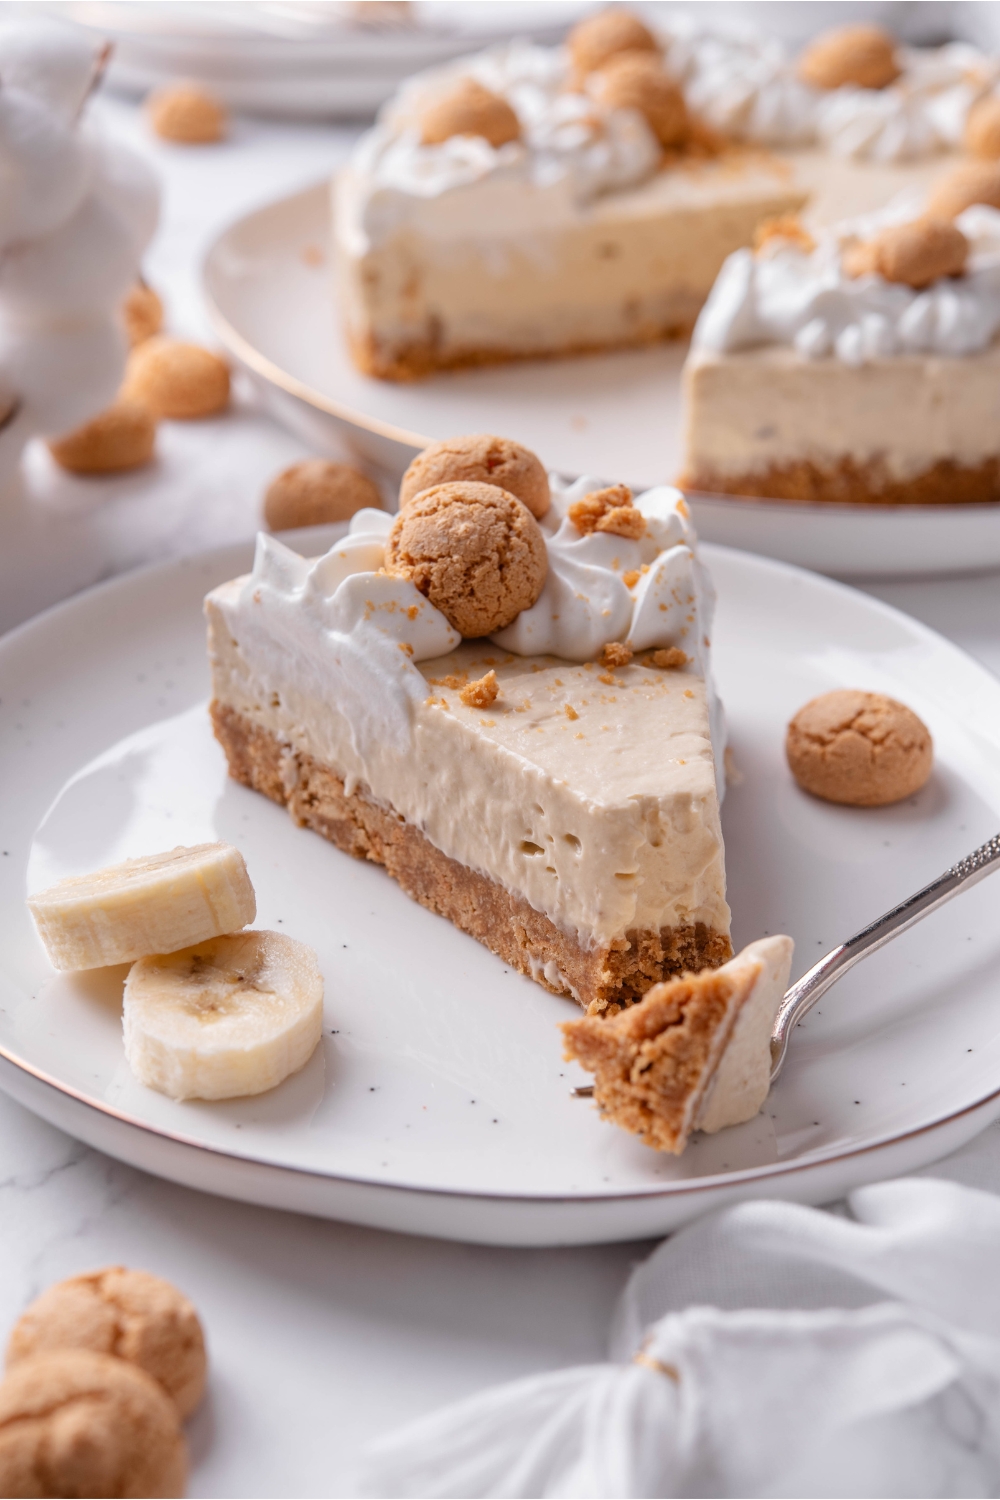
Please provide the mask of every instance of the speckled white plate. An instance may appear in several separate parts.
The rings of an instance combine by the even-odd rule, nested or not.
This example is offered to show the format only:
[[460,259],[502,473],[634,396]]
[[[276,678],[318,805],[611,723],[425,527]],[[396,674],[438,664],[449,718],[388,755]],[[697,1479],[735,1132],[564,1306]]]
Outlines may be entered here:
[[[329,192],[324,184],[270,204],[238,220],[217,239],[206,258],[204,280],[209,309],[219,336],[235,360],[248,371],[274,415],[319,448],[349,444],[359,455],[398,476],[419,447],[459,432],[500,431],[534,447],[548,467],[568,475],[597,474],[645,488],[675,477],[681,466],[680,371],[686,350],[681,342],[568,360],[527,362],[446,374],[411,384],[382,382],[363,376],[350,363],[336,313],[328,252]],[[1000,503],[926,506],[859,506],[758,501],[721,497],[694,497],[693,508],[702,539],[739,547],[835,575],[868,576],[924,575],[994,568],[1000,565]]]
[[[569,1089],[585,1077],[562,1062],[557,1023],[576,1008],[534,985],[446,923],[410,902],[378,867],[352,861],[261,797],[227,780],[222,754],[209,733],[201,599],[210,586],[245,569],[251,553],[244,544],[125,576],[68,602],[0,640],[0,1084],[20,1101],[84,1140],[145,1169],[216,1193],[401,1230],[505,1244],[577,1243],[655,1235],[725,1200],[763,1195],[827,1202],[858,1183],[911,1169],[953,1149],[1000,1112],[1000,880],[986,881],[847,975],[794,1037],[787,1069],[761,1115],[746,1126],[694,1141],[680,1160],[656,1154],[607,1124]],[[990,836],[1000,823],[1000,683],[952,645],[877,601],[803,572],[736,552],[706,548],[720,594],[715,653],[739,777],[723,809],[736,944],[776,930],[795,936],[796,971]],[[216,1104],[173,1102],[138,1085],[124,1063],[120,1035],[121,970],[65,978],[50,970],[23,903],[26,889],[130,855],[218,837],[243,849],[258,893],[259,925],[283,930],[316,946],[327,985],[323,1043],[303,1072],[264,1097]],[[888,691],[909,703],[931,725],[937,748],[937,771],[920,795],[891,809],[861,811],[818,803],[794,788],[782,759],[784,724],[803,700],[836,684]]]

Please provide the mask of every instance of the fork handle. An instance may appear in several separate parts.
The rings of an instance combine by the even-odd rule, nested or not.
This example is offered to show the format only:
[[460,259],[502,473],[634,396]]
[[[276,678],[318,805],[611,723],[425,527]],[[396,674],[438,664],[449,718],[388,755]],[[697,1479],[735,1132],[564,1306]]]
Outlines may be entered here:
[[958,894],[971,887],[1000,865],[1000,833],[922,889],[827,954],[787,991],[777,1014],[771,1036],[771,1083],[775,1081],[783,1066],[792,1029],[844,972]]

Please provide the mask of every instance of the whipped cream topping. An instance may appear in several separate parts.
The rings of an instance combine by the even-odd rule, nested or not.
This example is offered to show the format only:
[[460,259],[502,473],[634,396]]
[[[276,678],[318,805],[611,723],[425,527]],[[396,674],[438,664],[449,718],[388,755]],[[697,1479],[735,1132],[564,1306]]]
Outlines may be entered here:
[[[569,216],[601,193],[639,183],[656,171],[662,154],[646,119],[637,110],[598,108],[590,94],[569,88],[569,70],[565,50],[516,41],[413,77],[385,108],[376,127],[361,138],[352,159],[352,172],[362,192],[357,229],[369,243],[376,243],[407,221],[418,203],[453,192],[466,199],[482,184],[495,190],[477,195],[484,203],[485,219],[476,219],[485,240],[502,228],[509,234],[516,227],[520,203],[543,191],[550,214]],[[421,142],[419,120],[424,105],[467,76],[509,101],[521,124],[522,138],[495,148],[481,137],[455,137],[428,146]],[[446,221],[428,219],[427,232],[447,233]]]
[[702,672],[714,600],[711,583],[695,552],[696,539],[684,498],[671,486],[656,487],[635,498],[633,503],[646,519],[646,533],[637,540],[595,531],[583,535],[566,514],[574,501],[602,487],[601,481],[585,476],[567,486],[552,484],[553,505],[543,521],[549,566],[543,591],[535,605],[521,613],[510,626],[492,637],[496,644],[519,655],[550,654],[574,661],[594,660],[606,643],[620,641],[639,651],[654,647],[678,646],[688,654],[695,669]]
[[886,280],[876,273],[850,278],[842,266],[845,246],[870,237],[882,226],[915,218],[918,205],[905,198],[881,213],[839,225],[821,233],[813,251],[789,240],[772,239],[758,255],[743,249],[728,258],[696,325],[692,345],[719,353],[771,344],[790,345],[807,360],[832,355],[853,366],[910,352],[960,356],[986,349],[1000,330],[1000,211],[980,205],[967,209],[954,221],[971,242],[966,274],[956,278],[942,278],[921,292]]
[[682,83],[689,106],[725,135],[763,145],[790,146],[820,143],[837,156],[892,162],[919,159],[959,145],[969,107],[1000,79],[999,64],[970,45],[958,42],[931,49],[897,48],[901,76],[884,90],[847,86],[831,91],[815,90],[796,76],[795,63],[782,44],[749,28],[717,29],[691,17],[674,17],[667,22],[667,64]]
[[[301,692],[339,704],[350,724],[354,750],[363,761],[379,745],[404,755],[410,744],[413,708],[427,698],[427,683],[414,663],[447,655],[462,641],[447,619],[410,581],[383,573],[385,541],[394,517],[366,508],[352,518],[347,535],[319,559],[305,559],[266,533],[259,536],[253,570],[243,583],[233,610],[240,638],[249,642],[265,687],[279,692],[293,659]],[[646,518],[646,535],[636,540],[603,533],[581,534],[565,514],[571,502],[602,486],[601,480],[582,478],[567,486],[551,475],[553,505],[542,523],[550,567],[540,600],[491,640],[514,655],[549,655],[575,662],[594,660],[609,641],[627,642],[635,651],[675,645],[687,653],[690,670],[707,677],[710,629],[715,597],[711,582],[695,551],[696,540],[681,492],[666,486],[647,491],[633,502]]]

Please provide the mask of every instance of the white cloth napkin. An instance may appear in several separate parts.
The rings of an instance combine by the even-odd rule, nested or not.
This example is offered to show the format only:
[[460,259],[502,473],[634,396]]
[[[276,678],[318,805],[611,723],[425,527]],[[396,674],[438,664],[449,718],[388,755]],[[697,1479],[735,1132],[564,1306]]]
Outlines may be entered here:
[[497,1387],[412,1424],[370,1448],[361,1493],[380,1496],[627,1497],[652,1496],[987,1496],[1000,1492],[1000,1197],[955,1182],[910,1178],[857,1189],[840,1214],[778,1202],[750,1202],[720,1211],[675,1234],[635,1270],[618,1303],[607,1363],[559,1371]]

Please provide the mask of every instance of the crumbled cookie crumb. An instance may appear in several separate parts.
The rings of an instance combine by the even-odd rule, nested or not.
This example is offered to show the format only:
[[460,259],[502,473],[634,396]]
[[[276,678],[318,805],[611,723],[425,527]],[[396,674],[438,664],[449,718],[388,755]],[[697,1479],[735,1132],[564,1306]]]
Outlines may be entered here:
[[646,519],[632,503],[632,492],[626,485],[614,485],[599,491],[589,493],[569,506],[567,514],[570,521],[585,535],[595,531],[613,534],[630,539],[638,539],[646,532]]
[[498,697],[499,689],[495,671],[491,669],[482,677],[472,681],[462,688],[459,695],[462,703],[468,706],[483,709],[490,707]]
[[755,254],[759,254],[766,247],[776,242],[792,243],[808,254],[816,248],[816,241],[804,226],[797,215],[791,214],[766,219],[755,230],[753,245]]
[[567,718],[571,721],[575,721],[579,719],[579,714],[570,703],[564,705],[564,711]]
[[609,642],[603,647],[602,656],[603,664],[611,668],[625,667],[632,659],[633,653],[630,647],[620,642]]
[[649,662],[652,666],[666,670],[676,670],[684,668],[688,662],[688,657],[679,647],[658,648],[652,652],[649,658]]

